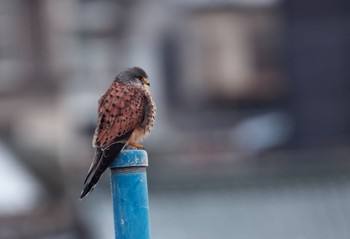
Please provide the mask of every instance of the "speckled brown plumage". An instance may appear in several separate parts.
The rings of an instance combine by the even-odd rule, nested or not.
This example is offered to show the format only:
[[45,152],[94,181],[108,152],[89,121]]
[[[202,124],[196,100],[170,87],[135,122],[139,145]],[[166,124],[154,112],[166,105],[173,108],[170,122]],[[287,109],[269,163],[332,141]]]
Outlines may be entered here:
[[112,144],[115,139],[138,127],[141,123],[144,117],[145,109],[144,93],[141,88],[132,87],[123,83],[114,82],[106,93],[100,100],[98,112],[99,114],[97,127],[94,135],[93,146],[105,148]]
[[149,83],[147,75],[141,68],[134,67],[119,74],[105,94],[99,99],[98,116],[98,121],[93,140],[93,145],[96,149],[95,155],[85,180],[84,184],[84,188],[79,198],[83,198],[88,192],[92,190],[102,174],[126,144],[137,145],[136,142],[142,140],[150,131],[153,127],[155,118],[156,108],[149,91]]

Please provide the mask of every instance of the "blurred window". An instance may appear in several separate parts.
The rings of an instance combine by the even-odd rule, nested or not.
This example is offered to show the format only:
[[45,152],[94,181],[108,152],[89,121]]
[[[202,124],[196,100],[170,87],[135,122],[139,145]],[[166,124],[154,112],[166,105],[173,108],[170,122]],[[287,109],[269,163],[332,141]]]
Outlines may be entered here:
[[[282,25],[279,7],[274,5],[261,7],[251,6],[247,7],[233,6],[227,8],[207,7],[193,10],[190,14],[188,24],[182,27],[183,35],[179,45],[180,53],[167,45],[165,49],[168,54],[175,58],[180,72],[175,80],[170,70],[167,78],[169,99],[172,106],[178,109],[192,112],[197,109],[201,111],[205,110],[214,111],[220,110],[231,111],[242,109],[246,106],[255,107],[278,103],[282,100],[285,93],[285,85],[282,73],[282,38]],[[174,62],[169,61],[169,56],[165,55],[168,62],[168,68],[174,68]],[[168,41],[174,41],[170,36]]]

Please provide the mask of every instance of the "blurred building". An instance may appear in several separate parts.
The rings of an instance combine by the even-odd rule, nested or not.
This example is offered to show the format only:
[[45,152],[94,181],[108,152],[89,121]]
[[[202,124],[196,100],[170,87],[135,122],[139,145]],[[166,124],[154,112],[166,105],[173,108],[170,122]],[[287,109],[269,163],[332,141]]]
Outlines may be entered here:
[[[113,232],[108,177],[104,177],[92,195],[82,202],[77,201],[83,179],[93,154],[91,142],[96,120],[97,101],[109,86],[117,73],[127,67],[139,65],[148,72],[152,85],[151,90],[157,104],[158,112],[156,128],[145,144],[150,156],[149,180],[152,223],[154,238],[328,238],[349,238],[350,233],[345,223],[350,215],[347,200],[349,196],[349,168],[350,116],[349,50],[350,42],[348,27],[350,4],[340,0],[302,1],[253,0],[187,1],[32,0],[0,0],[0,160],[5,172],[0,180],[9,184],[0,184],[0,194],[8,192],[0,204],[0,238],[113,238]],[[24,190],[15,190],[21,184]],[[29,200],[13,200],[24,197]],[[24,177],[16,176],[21,171]]]

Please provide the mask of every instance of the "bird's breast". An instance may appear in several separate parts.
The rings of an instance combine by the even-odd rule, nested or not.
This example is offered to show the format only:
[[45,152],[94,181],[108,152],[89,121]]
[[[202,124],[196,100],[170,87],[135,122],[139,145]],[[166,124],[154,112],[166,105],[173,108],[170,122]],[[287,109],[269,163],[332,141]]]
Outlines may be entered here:
[[133,135],[133,139],[136,141],[140,141],[148,135],[153,127],[154,127],[155,118],[156,114],[156,107],[154,102],[150,94],[146,94],[145,99],[146,102],[145,107],[145,113],[143,122],[135,129]]

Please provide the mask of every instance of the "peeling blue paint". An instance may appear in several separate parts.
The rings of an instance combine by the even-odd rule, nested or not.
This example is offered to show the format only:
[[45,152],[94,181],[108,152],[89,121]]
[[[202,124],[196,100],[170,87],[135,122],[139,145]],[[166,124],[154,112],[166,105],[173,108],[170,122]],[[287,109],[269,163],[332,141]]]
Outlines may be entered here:
[[143,150],[126,150],[121,152],[111,165],[111,182],[114,216],[115,234],[115,238],[122,239],[150,239],[149,205],[148,196],[147,181],[146,168],[148,165],[148,161],[147,152]]

